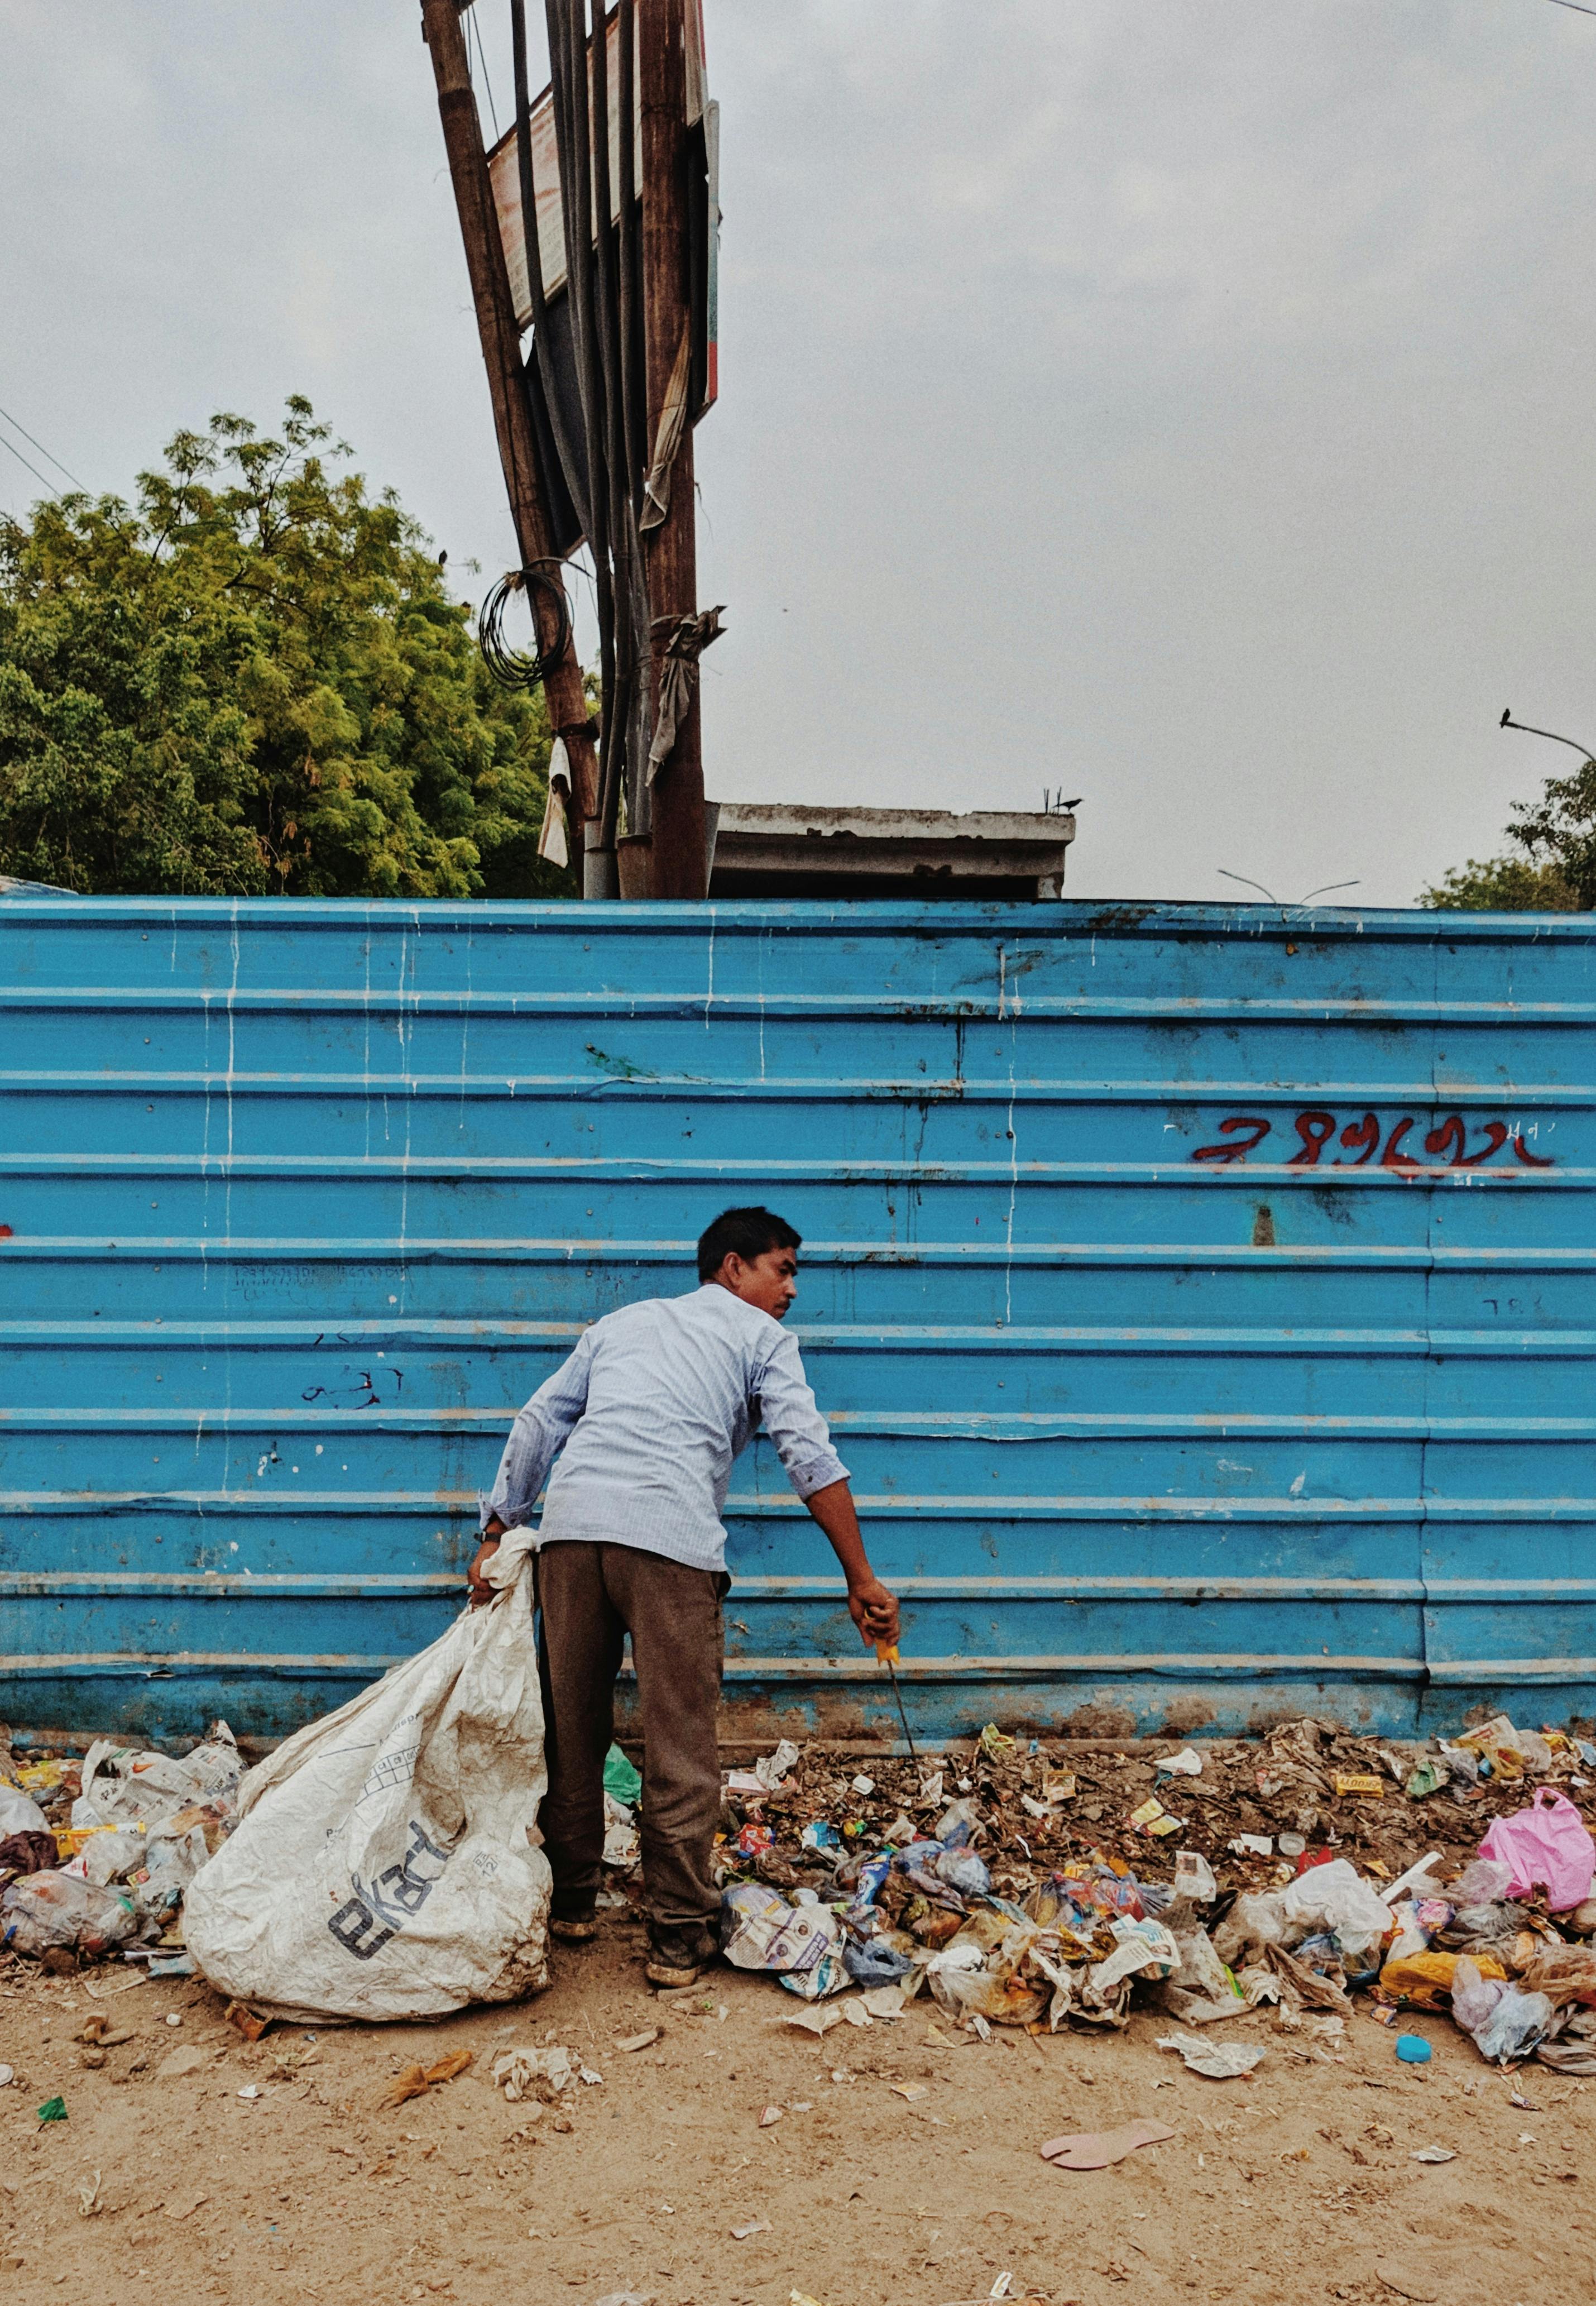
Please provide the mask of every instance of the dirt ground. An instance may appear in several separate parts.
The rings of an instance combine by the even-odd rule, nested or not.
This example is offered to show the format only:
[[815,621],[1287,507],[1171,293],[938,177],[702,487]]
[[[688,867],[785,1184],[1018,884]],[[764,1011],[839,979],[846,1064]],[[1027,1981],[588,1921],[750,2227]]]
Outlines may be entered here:
[[[1263,2063],[1245,2080],[1204,2081],[1155,2046],[1169,2020],[1139,2013],[1125,2035],[947,2037],[928,2001],[868,2029],[839,2023],[820,2041],[783,2023],[801,2007],[772,1981],[721,1969],[685,1996],[657,1996],[643,1980],[641,1934],[629,1912],[612,1912],[596,1947],[555,1951],[553,1985],[534,2001],[419,2027],[274,2030],[252,2046],[226,2024],[219,1999],[199,1980],[125,1983],[116,1966],[58,1979],[19,1961],[0,1971],[0,2060],[16,2071],[0,2095],[0,2297],[119,2303],[448,2299],[475,2306],[564,2299],[591,2306],[619,2291],[667,2306],[942,2305],[1001,2296],[1111,2306],[1142,2298],[1242,2302],[1441,2300],[1448,2306],[1586,2306],[1596,2287],[1596,2088],[1528,2064],[1511,2076],[1489,2069],[1444,2017],[1404,2020],[1435,2045],[1430,2066],[1398,2065],[1393,2033],[1360,2011],[1338,2046],[1282,2032],[1260,2011],[1216,2030],[1268,2046]],[[499,2049],[562,2041],[598,2075],[533,2118],[493,2090],[486,2071]],[[1146,2115],[1177,2133],[1097,2174],[1069,2174],[1037,2159],[1044,2139]],[[378,2103],[396,2071],[461,2048],[475,2053],[471,2071],[390,2111]],[[100,2011],[132,2034],[92,2069],[75,2037]],[[34,2110],[58,2094],[69,2118],[41,2125]],[[1456,2156],[1438,2166],[1412,2158],[1434,2145]],[[617,2046],[657,2025],[661,2037],[642,2049]]]

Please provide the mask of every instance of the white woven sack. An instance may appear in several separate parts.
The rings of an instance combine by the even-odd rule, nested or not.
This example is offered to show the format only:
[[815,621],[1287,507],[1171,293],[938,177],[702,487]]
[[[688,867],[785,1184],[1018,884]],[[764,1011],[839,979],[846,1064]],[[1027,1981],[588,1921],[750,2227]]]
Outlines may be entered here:
[[313,2020],[402,2020],[444,2013],[473,2002],[514,2001],[547,1985],[548,1863],[535,1840],[535,1816],[547,1783],[533,1622],[531,1531],[507,1534],[485,1573],[499,1592],[491,1604],[464,1611],[439,1641],[337,1711],[299,1731],[242,1781],[238,1826],[190,1885],[185,1903],[185,1942],[202,1972],[218,1989],[279,2016]]

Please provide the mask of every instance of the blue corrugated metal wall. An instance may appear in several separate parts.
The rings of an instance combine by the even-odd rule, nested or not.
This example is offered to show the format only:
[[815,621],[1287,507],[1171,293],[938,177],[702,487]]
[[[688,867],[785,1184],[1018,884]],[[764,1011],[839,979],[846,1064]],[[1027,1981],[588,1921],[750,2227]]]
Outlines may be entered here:
[[[1580,919],[1089,907],[476,907],[15,899],[0,901],[1,1288],[0,1709],[16,1721],[190,1730],[212,1710],[268,1733],[333,1704],[446,1622],[508,1418],[593,1315],[635,1295],[692,1286],[691,1241],[720,1206],[766,1198],[807,1236],[798,1324],[811,1374],[851,1467],[876,1563],[906,1596],[905,1684],[927,1730],[1004,1720],[1116,1729],[1230,1727],[1303,1706],[1400,1732],[1498,1703],[1535,1721],[1596,1707],[1592,935]],[[750,1730],[784,1715],[841,1732],[892,1718],[845,1617],[827,1551],[761,1444],[734,1479],[728,1702]]]

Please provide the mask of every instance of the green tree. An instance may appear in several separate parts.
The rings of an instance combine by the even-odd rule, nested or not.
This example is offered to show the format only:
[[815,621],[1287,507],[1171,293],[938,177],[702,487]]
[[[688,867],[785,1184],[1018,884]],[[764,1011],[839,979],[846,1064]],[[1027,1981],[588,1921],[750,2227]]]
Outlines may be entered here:
[[1525,853],[1470,862],[1446,874],[1440,883],[1421,893],[1420,906],[1449,910],[1583,911],[1596,909],[1596,761],[1587,758],[1573,776],[1549,780],[1538,802],[1515,804],[1507,835]]
[[373,502],[360,475],[329,472],[329,431],[298,397],[288,402],[280,438],[262,439],[246,419],[219,414],[203,433],[179,432],[158,470],[140,475],[135,505],[77,494],[36,507],[30,525],[0,517],[0,871],[88,892],[431,897],[575,895],[574,877],[536,858],[550,741],[543,697],[496,684],[476,650],[470,608],[450,598],[430,542],[389,491]]
[[1427,908],[1487,911],[1572,910],[1581,910],[1558,864],[1506,856],[1485,860],[1470,859],[1464,867],[1449,869],[1439,883],[1421,892],[1419,903]]

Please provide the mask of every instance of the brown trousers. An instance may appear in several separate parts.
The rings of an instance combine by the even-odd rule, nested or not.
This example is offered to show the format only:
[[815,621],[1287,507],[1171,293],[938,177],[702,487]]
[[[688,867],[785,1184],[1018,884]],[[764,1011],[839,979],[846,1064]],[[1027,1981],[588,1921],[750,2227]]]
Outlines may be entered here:
[[730,1579],[640,1549],[612,1543],[556,1540],[536,1556],[536,1595],[542,1619],[539,1659],[550,1786],[539,1819],[553,1877],[553,1913],[568,1919],[591,1911],[600,1885],[604,1832],[602,1770],[612,1738],[614,1684],[630,1634],[645,1749],[640,1832],[645,1907],[652,1921],[665,1928],[696,1927],[715,1919],[721,1900],[709,1870],[721,1800],[717,1729],[723,1649],[721,1603]]

